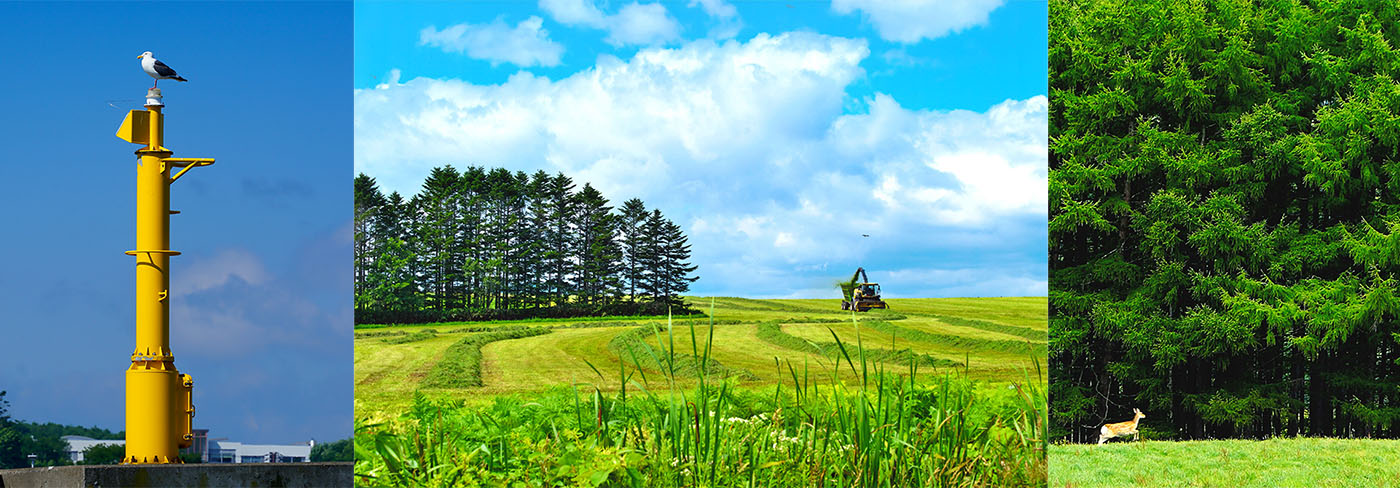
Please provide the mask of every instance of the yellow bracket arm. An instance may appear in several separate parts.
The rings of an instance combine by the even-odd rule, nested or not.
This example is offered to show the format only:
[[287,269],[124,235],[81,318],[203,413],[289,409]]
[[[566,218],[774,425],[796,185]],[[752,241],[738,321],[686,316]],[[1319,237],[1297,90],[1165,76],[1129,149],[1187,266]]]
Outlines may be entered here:
[[215,158],[162,158],[162,163],[168,164],[173,167],[181,167],[182,169],[170,178],[169,182],[172,184],[181,176],[194,167],[205,166],[214,164]]

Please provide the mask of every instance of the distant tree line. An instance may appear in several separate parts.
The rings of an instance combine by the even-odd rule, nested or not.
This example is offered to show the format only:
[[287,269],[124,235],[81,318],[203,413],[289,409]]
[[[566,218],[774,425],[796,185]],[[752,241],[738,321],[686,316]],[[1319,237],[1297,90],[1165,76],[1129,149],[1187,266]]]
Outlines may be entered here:
[[328,443],[318,443],[312,447],[310,455],[310,462],[354,462],[355,460],[353,449],[353,438],[348,438]]
[[[72,464],[67,454],[67,443],[60,438],[66,435],[80,435],[95,439],[116,440],[124,439],[124,432],[113,432],[102,428],[64,425],[53,423],[38,423],[13,420],[8,414],[9,403],[5,399],[6,391],[0,391],[0,469],[29,467],[28,454],[36,455],[35,466],[55,466]],[[116,454],[109,459],[101,453],[112,450],[106,444],[91,448],[97,456],[85,459],[86,464],[113,464],[121,459],[124,450],[123,446],[116,446]]]
[[1073,441],[1094,441],[1100,424],[1130,419],[1134,407],[1144,410],[1143,432],[1174,439],[1259,438],[1282,435],[1400,437],[1400,141],[1400,4],[1388,1],[1299,2],[1295,0],[1223,2],[1052,0],[1050,8],[1050,332],[1052,436]]
[[580,190],[568,176],[470,167],[460,172],[449,165],[432,169],[418,193],[407,199],[396,191],[384,196],[373,177],[358,174],[354,187],[355,306],[357,323],[390,323],[608,315],[690,313],[681,298],[695,279],[696,266],[689,264],[691,248],[681,228],[656,209],[647,209],[641,200],[629,199],[615,210],[600,192],[586,182]]

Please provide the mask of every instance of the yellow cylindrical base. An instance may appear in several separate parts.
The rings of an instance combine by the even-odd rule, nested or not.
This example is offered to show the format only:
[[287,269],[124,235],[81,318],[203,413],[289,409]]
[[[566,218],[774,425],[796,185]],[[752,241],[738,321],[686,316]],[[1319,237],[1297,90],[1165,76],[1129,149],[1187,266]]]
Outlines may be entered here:
[[181,378],[172,361],[134,361],[126,376],[127,387],[126,410],[126,435],[124,464],[165,464],[181,462],[175,440],[183,435],[183,426],[177,424],[172,407],[185,404],[185,400]]

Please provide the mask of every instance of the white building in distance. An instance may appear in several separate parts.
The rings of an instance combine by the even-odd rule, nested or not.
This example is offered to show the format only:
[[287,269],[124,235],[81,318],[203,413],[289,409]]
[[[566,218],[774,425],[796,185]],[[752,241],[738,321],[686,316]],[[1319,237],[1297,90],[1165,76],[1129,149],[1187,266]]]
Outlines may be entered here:
[[84,461],[84,453],[87,448],[98,445],[113,445],[124,446],[125,440],[97,440],[89,437],[77,435],[67,435],[59,438],[67,443],[66,455],[74,463],[78,463]]
[[[194,452],[200,454],[202,463],[267,463],[310,462],[310,453],[315,444],[314,440],[304,443],[286,445],[268,444],[247,444],[230,441],[224,438],[208,439],[208,429],[195,429],[193,442],[191,448],[181,450],[182,453]],[[84,461],[84,451],[90,447],[104,444],[124,446],[125,440],[99,440],[77,435],[67,435],[60,438],[67,443],[66,455],[74,464]]]

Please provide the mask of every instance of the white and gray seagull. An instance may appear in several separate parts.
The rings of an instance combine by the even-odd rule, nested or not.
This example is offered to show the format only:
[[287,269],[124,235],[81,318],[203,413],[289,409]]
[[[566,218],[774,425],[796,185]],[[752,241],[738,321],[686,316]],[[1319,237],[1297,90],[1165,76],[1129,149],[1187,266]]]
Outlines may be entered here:
[[141,60],[141,65],[144,71],[156,80],[153,84],[153,89],[160,79],[172,79],[183,82],[188,81],[184,78],[179,76],[175,71],[162,62],[154,58],[150,51],[146,51],[137,57]]

